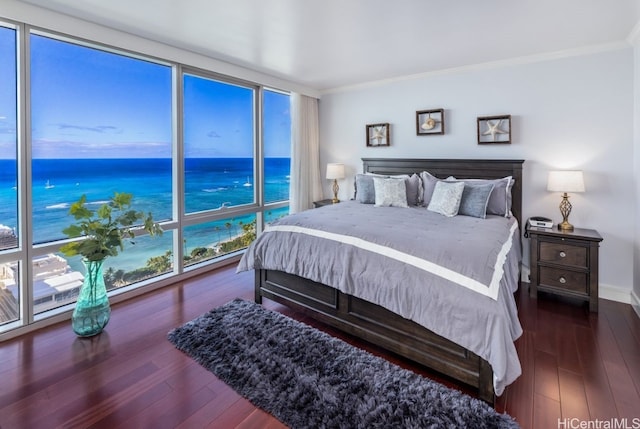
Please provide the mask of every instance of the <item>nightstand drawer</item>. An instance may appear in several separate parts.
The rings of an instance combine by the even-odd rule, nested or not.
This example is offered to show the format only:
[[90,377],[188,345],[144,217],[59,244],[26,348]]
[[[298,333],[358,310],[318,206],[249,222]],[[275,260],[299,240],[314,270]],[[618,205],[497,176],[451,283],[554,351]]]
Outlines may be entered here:
[[588,301],[590,311],[598,312],[598,256],[599,244],[603,239],[596,230],[576,228],[572,231],[565,231],[551,228],[543,229],[529,226],[528,231],[530,239],[530,296],[536,298],[539,290],[549,293],[567,296]]
[[539,262],[551,262],[564,265],[576,267],[587,267],[587,248],[583,246],[577,246],[564,243],[545,242],[541,242],[539,248]]
[[546,267],[539,267],[539,284],[556,288],[572,291],[583,294],[588,294],[588,278],[587,273],[577,272],[561,269]]

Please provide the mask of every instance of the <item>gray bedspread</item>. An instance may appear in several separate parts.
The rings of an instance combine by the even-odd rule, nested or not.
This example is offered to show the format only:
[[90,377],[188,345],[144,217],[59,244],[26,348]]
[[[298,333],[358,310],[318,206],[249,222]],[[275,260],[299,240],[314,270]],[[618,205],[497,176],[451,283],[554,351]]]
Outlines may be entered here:
[[381,306],[417,323],[481,356],[491,364],[494,374],[494,388],[497,396],[520,375],[521,369],[514,342],[522,332],[513,295],[518,286],[521,251],[519,228],[515,219],[492,216],[482,219],[466,216],[446,217],[421,208],[378,207],[350,201],[292,215],[274,222],[247,250],[239,263],[238,270],[263,269],[280,270],[322,283]]

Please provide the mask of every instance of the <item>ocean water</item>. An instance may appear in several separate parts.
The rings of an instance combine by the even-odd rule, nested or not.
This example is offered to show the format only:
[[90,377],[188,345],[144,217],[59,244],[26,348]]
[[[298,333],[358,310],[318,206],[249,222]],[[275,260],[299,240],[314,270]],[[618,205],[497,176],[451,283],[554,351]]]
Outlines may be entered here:
[[[114,191],[133,193],[133,209],[152,212],[157,221],[170,219],[172,211],[172,168],[170,159],[36,159],[32,161],[33,235],[35,244],[65,238],[62,230],[73,222],[73,217],[68,214],[69,206],[83,194],[87,196],[88,207],[95,208],[107,201]],[[210,159],[192,158],[185,160],[185,210],[189,213],[254,202],[254,188],[253,160],[249,158],[216,158]],[[17,198],[15,162],[11,160],[0,160],[0,224],[17,229]],[[268,203],[288,199],[290,162],[289,158],[265,158],[265,198]],[[227,220],[188,228],[186,250],[196,247],[211,245],[228,238]],[[152,256],[163,254],[162,248],[171,248],[170,242],[166,243],[171,234],[160,241],[144,240],[144,254]],[[239,222],[247,223],[254,219],[252,215],[232,220],[235,232]],[[121,265],[120,269],[133,269]]]

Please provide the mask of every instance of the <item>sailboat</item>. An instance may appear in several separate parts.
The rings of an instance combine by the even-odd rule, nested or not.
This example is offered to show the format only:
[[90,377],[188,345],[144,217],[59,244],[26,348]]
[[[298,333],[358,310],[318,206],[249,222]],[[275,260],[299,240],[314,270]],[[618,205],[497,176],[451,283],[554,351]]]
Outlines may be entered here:
[[45,189],[50,189],[55,187],[55,185],[52,185],[49,180],[47,180],[45,185]]
[[242,185],[246,187],[251,187],[252,185],[249,179],[249,176],[247,176],[247,181]]

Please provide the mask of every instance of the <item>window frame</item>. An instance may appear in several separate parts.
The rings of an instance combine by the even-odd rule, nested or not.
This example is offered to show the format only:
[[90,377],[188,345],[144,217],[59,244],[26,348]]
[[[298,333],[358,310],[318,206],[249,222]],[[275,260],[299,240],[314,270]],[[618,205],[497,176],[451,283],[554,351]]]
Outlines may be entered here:
[[[147,54],[143,54],[127,49],[7,19],[0,17],[0,26],[16,29],[17,104],[18,210],[19,244],[17,248],[0,252],[0,262],[17,261],[19,265],[20,291],[20,315],[18,320],[0,325],[0,341],[43,326],[69,319],[74,304],[69,304],[34,315],[33,290],[34,278],[32,264],[34,258],[59,251],[59,247],[71,240],[66,239],[33,245],[32,198],[30,191],[32,184],[31,116],[30,55],[30,36],[34,34],[89,48],[170,67],[172,75],[171,95],[172,147],[172,221],[161,222],[166,234],[173,234],[173,271],[151,279],[125,286],[109,292],[110,299],[113,304],[148,291],[169,285],[238,260],[243,250],[207,261],[185,267],[183,263],[183,227],[251,214],[256,217],[256,234],[263,232],[264,214],[270,210],[288,206],[289,199],[269,204],[264,203],[263,97],[265,89],[286,94],[291,92],[262,84]],[[254,95],[253,106],[253,128],[254,202],[222,209],[215,209],[185,214],[184,175],[183,106],[183,77],[185,73],[235,85],[253,88]]]
[[[253,140],[253,170],[254,181],[258,182],[261,168],[257,165],[262,163],[258,161],[261,152],[261,113],[258,100],[262,100],[262,90],[260,85],[247,81],[222,75],[218,73],[197,68],[185,66],[181,68],[179,78],[182,91],[181,93],[184,97],[184,91],[183,84],[185,75],[188,75],[218,82],[252,89],[254,97],[253,98],[252,114],[254,119],[252,128]],[[260,193],[261,187],[254,185],[253,189],[254,193],[254,201],[250,203],[231,206],[227,208],[216,208],[195,212],[186,212],[186,201],[182,207],[182,213],[184,222],[188,225],[192,225],[194,221],[198,222],[218,220],[230,217],[227,215],[241,215],[253,212],[261,206],[261,201],[258,194]],[[183,150],[181,160],[183,169],[186,158],[184,154],[184,129],[180,136],[180,145]],[[184,170],[182,173],[183,185],[182,190],[184,190]],[[181,114],[185,114],[182,110]],[[186,194],[182,192],[183,196]]]

